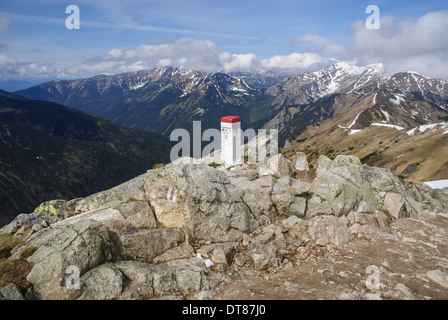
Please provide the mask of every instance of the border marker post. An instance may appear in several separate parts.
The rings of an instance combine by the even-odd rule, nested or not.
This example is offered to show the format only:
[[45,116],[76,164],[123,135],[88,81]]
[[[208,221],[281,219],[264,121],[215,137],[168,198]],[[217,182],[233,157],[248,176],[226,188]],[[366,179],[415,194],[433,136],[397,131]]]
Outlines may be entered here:
[[241,153],[241,122],[240,117],[236,116],[227,116],[221,118],[221,160],[222,164],[228,167],[242,164]]

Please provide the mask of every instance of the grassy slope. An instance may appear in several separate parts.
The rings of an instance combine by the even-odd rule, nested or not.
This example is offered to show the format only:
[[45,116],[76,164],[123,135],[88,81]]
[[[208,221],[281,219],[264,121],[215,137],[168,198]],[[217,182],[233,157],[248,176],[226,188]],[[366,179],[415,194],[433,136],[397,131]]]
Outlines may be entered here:
[[352,154],[358,156],[365,164],[391,169],[398,174],[402,174],[407,166],[418,163],[418,170],[405,178],[410,181],[426,181],[448,179],[448,135],[443,135],[442,131],[422,133],[418,132],[411,136],[407,135],[405,130],[400,131],[390,128],[371,126],[361,132],[352,135],[340,128],[332,127],[304,141],[298,142],[294,141],[292,147],[283,150],[287,157],[291,157],[296,151],[302,151],[306,153],[310,162],[315,165],[318,157],[322,154],[332,158],[339,154]]

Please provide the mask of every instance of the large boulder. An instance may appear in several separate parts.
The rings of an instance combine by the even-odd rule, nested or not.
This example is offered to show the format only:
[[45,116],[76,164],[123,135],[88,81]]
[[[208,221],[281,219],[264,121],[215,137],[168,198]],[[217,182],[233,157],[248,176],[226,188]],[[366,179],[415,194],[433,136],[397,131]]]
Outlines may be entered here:
[[201,254],[204,258],[210,258],[215,265],[221,263],[227,265],[231,265],[236,254],[241,248],[241,244],[238,242],[227,242],[225,243],[220,243],[205,245],[198,249],[197,252]]
[[223,281],[227,279],[227,277],[218,273],[211,273],[207,271],[202,261],[196,258],[177,260],[170,263],[159,265],[154,265],[142,262],[134,261],[118,261],[114,264],[125,276],[129,281],[123,292],[121,298],[124,299],[151,299],[157,297],[169,296],[174,295],[187,296],[201,290],[208,290],[213,288]]
[[248,249],[252,260],[253,266],[255,270],[260,270],[269,269],[274,267],[278,267],[282,261],[282,257],[277,247],[272,243],[266,243],[268,244],[256,245],[250,245]]
[[242,190],[242,200],[247,205],[257,221],[261,225],[269,224],[275,216],[276,212],[274,204],[271,199],[270,195],[271,195],[274,183],[274,179],[270,174],[251,181],[244,177],[230,178],[231,183]]
[[0,289],[0,300],[2,300],[2,298],[6,300],[25,300],[21,291],[19,287],[12,283]]
[[136,260],[151,263],[155,257],[174,247],[175,247],[185,241],[185,237],[183,231],[178,228],[163,228],[154,230],[142,229],[128,229],[117,232],[113,242],[114,246],[113,251],[114,255],[125,260]]
[[51,224],[65,219],[70,207],[65,200],[51,200],[53,201],[48,201],[41,204],[35,209],[33,213],[29,214],[21,214],[16,217],[13,221],[3,228],[0,233],[7,233],[12,234],[16,232],[20,229],[24,230],[30,228],[34,225],[42,223],[44,220],[46,224]]
[[102,223],[107,229],[116,231],[128,229],[143,228],[152,229],[157,228],[157,221],[151,208],[147,201],[142,201],[133,200],[118,204],[108,208],[93,209],[64,220],[62,223],[66,224],[88,219],[94,220]]
[[307,197],[296,196],[292,188],[281,183],[277,182],[273,187],[272,196],[272,202],[274,203],[279,214],[288,216],[293,215],[303,217],[305,214],[307,202]]
[[65,285],[68,275],[69,277],[68,267],[73,266],[78,269],[80,275],[110,259],[111,258],[109,237],[106,229],[101,223],[91,220],[84,220],[71,224],[67,224],[44,229],[32,235],[24,245],[17,250],[19,252],[27,248],[37,248],[33,255],[28,258],[28,261],[34,263],[34,267],[28,275],[27,279],[33,286],[34,295],[40,299],[73,299],[78,297],[82,293],[78,290],[71,290]]
[[331,215],[338,216],[347,215],[350,211],[354,211],[363,202],[371,202],[374,207],[379,207],[367,181],[363,181],[362,176],[361,167],[355,166],[350,167],[337,167],[327,170],[323,170],[319,172],[315,180],[311,185],[310,192],[312,196],[308,204],[308,210],[307,215]]
[[385,208],[390,214],[392,216],[396,219],[403,217],[404,212],[406,207],[405,204],[405,200],[403,196],[397,193],[389,193],[385,195],[384,202],[383,204]]
[[358,157],[351,155],[337,155],[332,164],[332,168],[341,167],[360,166],[362,166],[360,159]]
[[387,215],[380,211],[376,210],[374,213],[350,212],[347,218],[350,224],[350,232],[353,234],[363,235],[367,235],[379,232],[390,232],[390,226],[389,221]]
[[280,153],[270,158],[267,163],[269,167],[274,173],[275,176],[278,177],[291,176],[293,172],[293,167],[291,161],[288,160],[284,155]]
[[309,170],[309,165],[308,163],[306,154],[302,152],[296,152],[292,158],[292,160],[291,161],[295,170],[302,170],[300,171],[307,170],[305,171]]
[[316,245],[323,246],[331,245],[338,246],[344,245],[349,243],[349,241],[353,239],[353,235],[350,232],[348,228],[341,220],[336,217],[332,216],[321,216],[311,219],[308,223],[308,233],[310,237],[315,243]]
[[82,300],[115,300],[120,298],[123,288],[124,277],[120,270],[111,263],[105,263],[87,272],[81,277],[80,282],[82,285],[81,289],[82,293],[79,299]]
[[327,157],[323,155],[320,155],[317,161],[316,167],[316,171],[318,172],[323,170],[327,170],[331,168],[333,164],[333,161]]
[[153,180],[162,169],[156,169],[148,171],[148,172],[108,190],[96,193],[87,197],[73,200],[67,204],[70,208],[68,215],[78,215],[78,214],[94,210],[110,208],[120,204],[132,201],[146,201],[144,186],[146,182]]
[[145,185],[146,198],[150,203],[159,222],[163,227],[183,228],[188,238],[209,241],[228,241],[228,230],[235,229],[247,233],[251,232],[257,228],[259,224],[253,214],[243,200],[244,192],[236,186],[230,183],[229,179],[223,171],[214,169],[206,165],[190,165],[168,165],[160,172],[154,180],[148,181]]

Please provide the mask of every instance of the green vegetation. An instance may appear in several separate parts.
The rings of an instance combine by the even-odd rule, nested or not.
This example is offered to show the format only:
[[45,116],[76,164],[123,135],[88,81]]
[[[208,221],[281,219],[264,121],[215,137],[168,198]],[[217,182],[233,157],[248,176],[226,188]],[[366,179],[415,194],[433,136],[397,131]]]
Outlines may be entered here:
[[220,164],[214,162],[212,163],[211,163],[208,165],[214,168],[216,168],[220,166]]
[[394,222],[395,221],[395,217],[394,217],[390,214],[389,210],[385,209],[381,211],[387,216],[387,217],[390,222]]
[[362,163],[378,155],[380,153],[377,151],[375,151],[371,153],[360,159]]
[[2,234],[0,237],[0,288],[1,288],[11,283],[15,283],[17,285],[24,291],[31,286],[26,277],[33,267],[32,263],[26,261],[27,258],[35,252],[36,248],[28,248],[21,253],[19,259],[17,260],[10,257],[12,250],[22,244],[22,239],[8,234]]
[[12,249],[21,243],[21,239],[18,237],[13,237],[12,235],[6,234],[0,234],[0,261],[10,256]]

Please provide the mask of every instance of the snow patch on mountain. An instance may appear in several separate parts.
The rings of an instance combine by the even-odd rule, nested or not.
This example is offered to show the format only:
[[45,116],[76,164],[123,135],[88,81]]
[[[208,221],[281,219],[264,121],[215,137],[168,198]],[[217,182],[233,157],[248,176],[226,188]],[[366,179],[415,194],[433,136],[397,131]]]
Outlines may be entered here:
[[386,120],[382,122],[385,123],[389,122],[389,114],[388,112],[381,109],[380,110],[386,118]]
[[402,97],[398,95],[394,95],[395,98],[394,99],[392,98],[389,100],[392,102],[396,105],[400,105],[402,101],[403,102],[405,101]]
[[369,125],[376,126],[387,127],[395,129],[400,131],[406,129],[403,127],[399,126],[390,124],[378,123],[372,123]]
[[141,88],[145,86],[148,82],[140,82],[142,83],[138,83],[129,87],[129,90],[136,90]]
[[[448,123],[444,122],[440,122],[442,123],[437,123],[422,125],[420,126],[407,131],[407,134],[410,136],[414,135],[416,131],[423,133],[429,130],[434,130],[432,131],[439,130],[443,130],[448,129]],[[448,134],[448,130],[447,130],[443,132],[444,136],[446,134]]]
[[433,189],[437,189],[448,188],[448,180],[435,180],[437,181],[432,181],[424,182],[424,183]]

